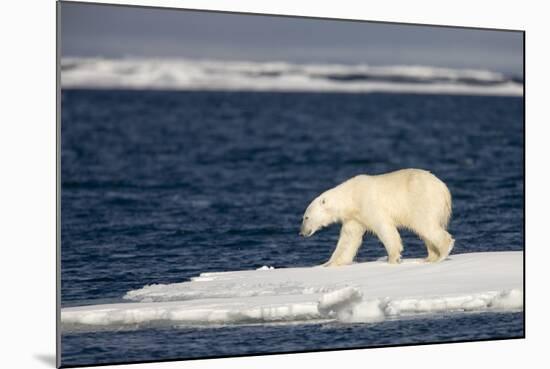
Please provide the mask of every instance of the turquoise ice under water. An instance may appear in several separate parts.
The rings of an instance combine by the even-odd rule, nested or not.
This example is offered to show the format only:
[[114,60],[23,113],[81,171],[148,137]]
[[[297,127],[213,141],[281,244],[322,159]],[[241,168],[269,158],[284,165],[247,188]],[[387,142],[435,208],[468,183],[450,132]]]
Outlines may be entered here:
[[[313,196],[358,173],[380,173],[406,167],[427,168],[447,183],[453,195],[454,206],[450,230],[456,240],[454,253],[523,250],[523,101],[518,97],[451,96],[383,94],[96,91],[67,90],[62,93],[62,253],[62,307],[120,301],[125,293],[151,283],[177,283],[204,272],[253,269],[266,265],[281,267],[310,266],[326,262],[338,238],[338,227],[328,228],[309,240],[297,237],[303,210]],[[523,313],[472,313],[457,315],[441,315],[369,324],[338,324],[262,325],[131,329],[117,332],[104,331],[65,333],[62,338],[62,364],[73,365],[229,355],[462,340],[519,337],[523,335]],[[372,260],[386,255],[382,246],[373,237],[366,238],[357,260]],[[406,257],[423,257],[426,249],[415,236],[402,231]]]

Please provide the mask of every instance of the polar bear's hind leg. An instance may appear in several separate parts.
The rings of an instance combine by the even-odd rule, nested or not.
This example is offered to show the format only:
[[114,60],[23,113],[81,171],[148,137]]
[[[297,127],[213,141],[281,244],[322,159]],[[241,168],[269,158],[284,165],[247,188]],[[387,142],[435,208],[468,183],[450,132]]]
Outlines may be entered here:
[[437,249],[435,245],[434,245],[428,240],[423,237],[422,238],[426,246],[428,253],[427,257],[424,260],[427,262],[436,262],[440,257]]
[[387,223],[375,229],[376,235],[383,244],[387,252],[388,256],[388,263],[392,264],[396,264],[401,262],[401,253],[403,249],[401,238],[398,231],[396,227]]
[[417,233],[424,242],[428,251],[428,255],[425,260],[428,262],[435,262],[444,260],[450,253],[454,245],[454,240],[450,234],[443,228],[439,226],[437,226],[429,230],[416,230]]
[[438,250],[439,256],[437,261],[441,261],[447,258],[454,246],[454,240],[450,234],[444,229],[440,229],[438,233],[438,243],[435,244]]

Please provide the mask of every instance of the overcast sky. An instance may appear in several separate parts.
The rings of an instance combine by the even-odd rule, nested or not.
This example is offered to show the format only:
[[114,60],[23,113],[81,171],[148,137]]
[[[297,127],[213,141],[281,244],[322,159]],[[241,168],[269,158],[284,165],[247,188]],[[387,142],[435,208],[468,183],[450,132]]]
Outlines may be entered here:
[[265,61],[276,60],[294,62],[392,64],[406,65],[410,64],[449,67],[486,69],[522,76],[523,64],[523,35],[519,32],[478,30],[421,26],[414,26],[360,22],[334,21],[312,19],[215,13],[181,10],[110,6],[89,4],[62,3],[61,18],[62,56],[143,57],[178,57]]

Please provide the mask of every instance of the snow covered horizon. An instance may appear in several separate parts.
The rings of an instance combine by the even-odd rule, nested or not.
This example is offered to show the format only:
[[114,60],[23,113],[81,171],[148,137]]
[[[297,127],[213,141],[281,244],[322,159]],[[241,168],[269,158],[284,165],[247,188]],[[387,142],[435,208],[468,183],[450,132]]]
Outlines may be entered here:
[[120,89],[216,91],[338,92],[367,93],[375,92],[396,93],[426,93],[482,95],[523,96],[523,82],[521,78],[487,70],[446,68],[423,65],[384,65],[320,63],[293,63],[281,61],[271,61],[267,62],[176,58],[99,58],[65,57],[61,60],[61,84],[63,88]]

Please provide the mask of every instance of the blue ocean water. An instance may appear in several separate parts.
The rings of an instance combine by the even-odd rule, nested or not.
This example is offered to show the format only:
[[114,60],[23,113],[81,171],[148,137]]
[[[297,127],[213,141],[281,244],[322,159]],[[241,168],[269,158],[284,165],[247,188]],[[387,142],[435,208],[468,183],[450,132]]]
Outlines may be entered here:
[[[203,92],[85,90],[63,90],[61,126],[61,306],[120,301],[125,292],[147,284],[181,282],[202,272],[253,269],[267,264],[278,268],[316,265],[328,260],[338,237],[338,227],[331,227],[306,240],[298,236],[302,214],[312,197],[358,173],[376,174],[407,167],[427,168],[448,184],[453,196],[453,217],[449,228],[456,240],[454,252],[523,250],[523,154],[523,98],[517,97],[399,94]],[[275,352],[412,343],[516,337],[523,336],[523,313],[480,313],[437,316],[359,325],[325,324],[231,326],[211,328],[155,328],[109,332],[71,332],[62,335],[62,365],[73,365]],[[356,259],[362,261],[385,256],[385,250],[374,237],[367,237]],[[413,234],[403,231],[404,257],[425,257],[425,247]]]

